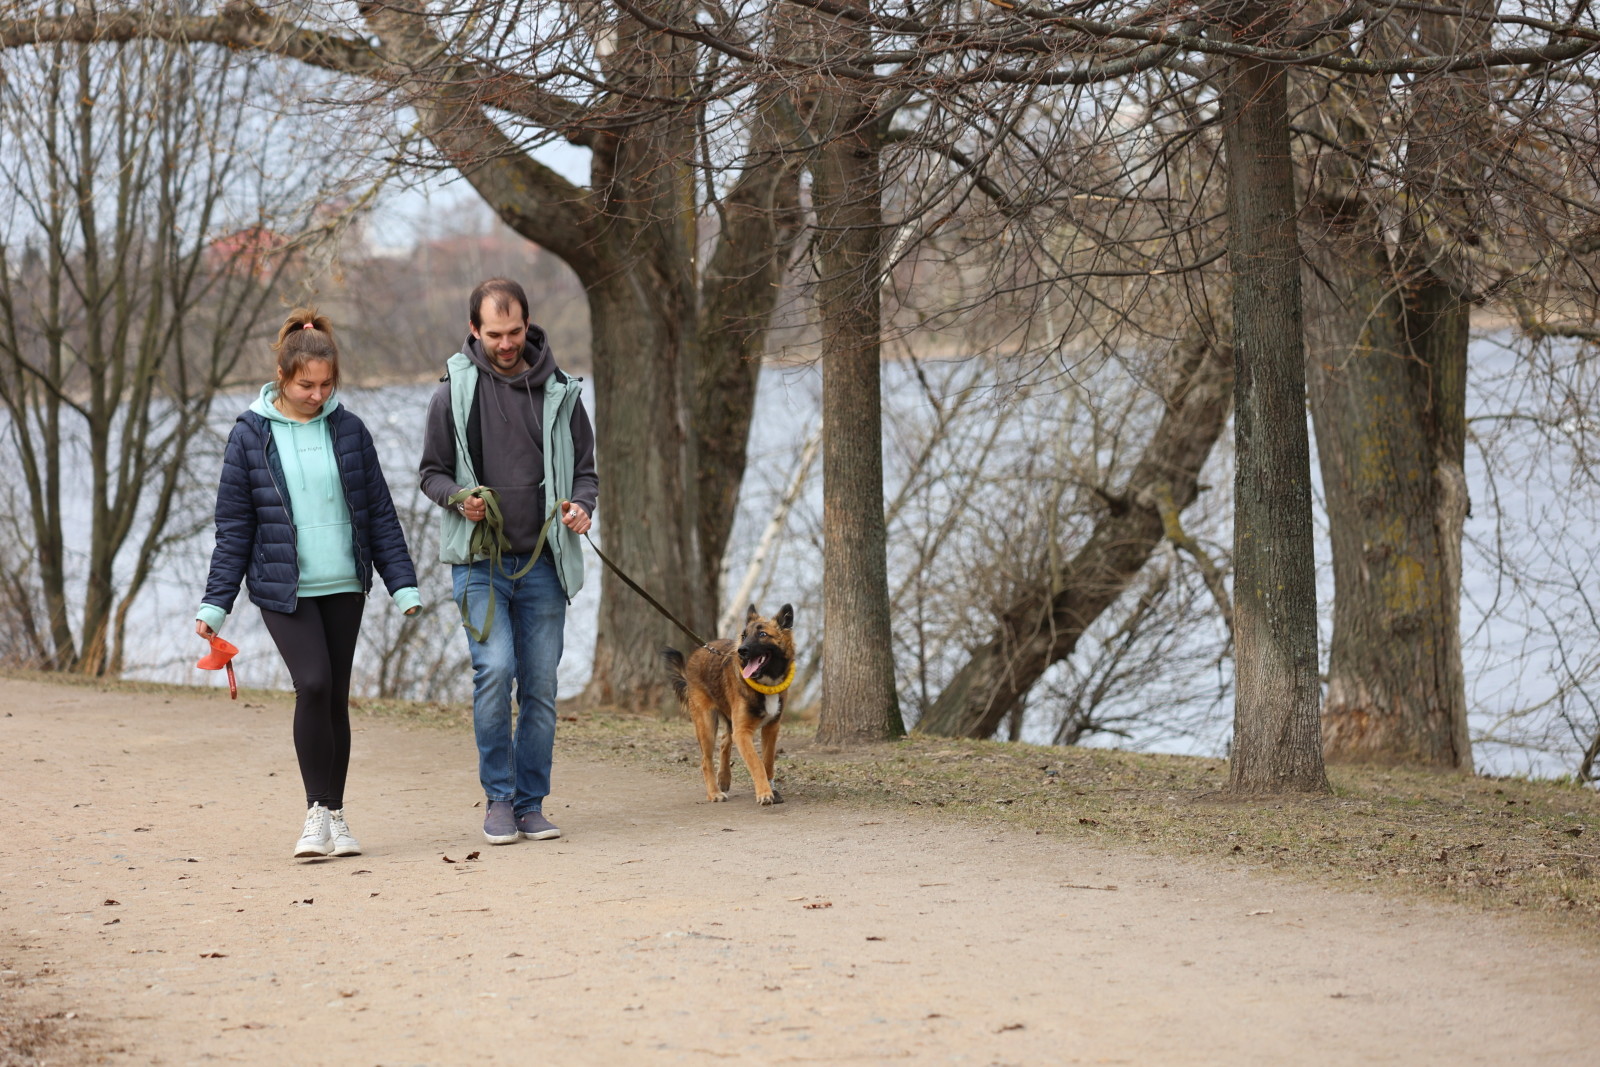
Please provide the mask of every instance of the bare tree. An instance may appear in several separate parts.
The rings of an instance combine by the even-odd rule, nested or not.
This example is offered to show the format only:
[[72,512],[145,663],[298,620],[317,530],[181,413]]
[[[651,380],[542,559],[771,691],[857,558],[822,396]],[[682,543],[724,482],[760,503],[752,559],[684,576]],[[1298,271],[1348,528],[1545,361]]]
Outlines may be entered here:
[[[7,135],[0,162],[13,201],[0,246],[0,395],[10,456],[14,457],[40,603],[16,581],[7,586],[7,605],[38,647],[33,657],[56,669],[115,674],[123,669],[127,615],[172,536],[173,507],[189,477],[190,446],[243,354],[259,342],[255,329],[316,196],[291,176],[300,159],[251,101],[270,88],[222,52],[144,43],[118,50],[70,43],[4,51],[0,117]],[[335,176],[324,170],[312,179],[323,187]]]
[[[691,23],[685,0],[657,0],[639,9],[593,4],[502,5],[473,1],[450,7],[419,3],[358,4],[347,19],[343,9],[264,8],[243,2],[188,14],[138,2],[117,10],[0,21],[0,45],[53,40],[120,42],[149,38],[213,43],[262,56],[279,56],[353,81],[344,96],[385,109],[409,105],[433,154],[419,163],[454,166],[507,224],[572,266],[587,292],[593,336],[597,449],[602,469],[600,517],[614,560],[697,627],[715,620],[717,572],[707,573],[703,560],[719,559],[728,521],[721,508],[697,506],[699,485],[738,486],[758,354],[776,292],[771,280],[795,236],[792,212],[795,155],[783,151],[786,123],[757,89],[709,123],[705,107],[730,93],[700,50],[654,27],[657,19]],[[653,656],[638,653],[668,641],[673,629],[618,582],[602,586],[600,629],[590,699],[664,709],[671,699]],[[572,184],[529,153],[554,137],[590,151],[589,186]],[[700,254],[701,211],[718,220],[709,255]]]

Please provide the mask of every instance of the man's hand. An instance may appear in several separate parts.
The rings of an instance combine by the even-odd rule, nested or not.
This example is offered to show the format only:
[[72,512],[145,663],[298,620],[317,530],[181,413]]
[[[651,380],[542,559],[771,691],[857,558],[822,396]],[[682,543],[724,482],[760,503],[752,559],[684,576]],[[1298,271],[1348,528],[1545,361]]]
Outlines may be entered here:
[[461,513],[471,522],[482,522],[486,515],[486,501],[480,496],[471,496],[462,502]]
[[581,535],[587,532],[591,525],[590,517],[583,507],[570,501],[562,502],[562,517],[560,521],[576,534]]

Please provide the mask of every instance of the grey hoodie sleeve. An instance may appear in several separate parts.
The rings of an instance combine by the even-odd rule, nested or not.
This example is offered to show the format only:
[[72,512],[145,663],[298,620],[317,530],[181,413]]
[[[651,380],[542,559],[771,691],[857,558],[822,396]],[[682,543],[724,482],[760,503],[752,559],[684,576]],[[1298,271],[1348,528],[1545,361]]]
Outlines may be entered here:
[[451,424],[449,382],[440,385],[431,398],[425,419],[421,459],[419,465],[421,492],[441,507],[446,506],[448,498],[464,487],[455,483],[456,457],[455,437]]
[[593,517],[597,509],[598,493],[598,479],[595,466],[594,435],[591,423],[581,398],[575,404],[570,423],[574,449],[575,461],[571,499]]

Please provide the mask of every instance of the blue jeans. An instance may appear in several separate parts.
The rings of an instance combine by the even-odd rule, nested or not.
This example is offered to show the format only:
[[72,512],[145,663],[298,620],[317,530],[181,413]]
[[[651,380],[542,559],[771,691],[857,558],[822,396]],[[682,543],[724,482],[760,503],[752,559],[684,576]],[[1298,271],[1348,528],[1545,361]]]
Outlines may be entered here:
[[[544,555],[527,574],[516,580],[509,578],[528,562],[528,554],[504,556],[499,571],[487,560],[452,567],[454,597],[459,606],[465,593],[469,620],[481,632],[491,595],[495,602],[495,613],[485,642],[467,635],[474,672],[473,718],[479,757],[480,781],[488,801],[512,801],[517,815],[540,810],[549,790],[556,720],[557,669],[562,655],[567,601],[550,558]],[[511,706],[513,680],[516,684],[518,712],[514,731]]]

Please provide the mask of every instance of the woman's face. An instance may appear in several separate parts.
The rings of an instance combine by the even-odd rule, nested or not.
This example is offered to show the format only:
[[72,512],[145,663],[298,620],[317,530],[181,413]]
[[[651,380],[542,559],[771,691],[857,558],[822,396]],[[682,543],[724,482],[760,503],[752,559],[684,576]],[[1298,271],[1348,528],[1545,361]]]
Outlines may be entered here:
[[281,403],[286,413],[303,421],[315,417],[335,389],[331,362],[324,359],[308,359],[291,379],[279,381]]

